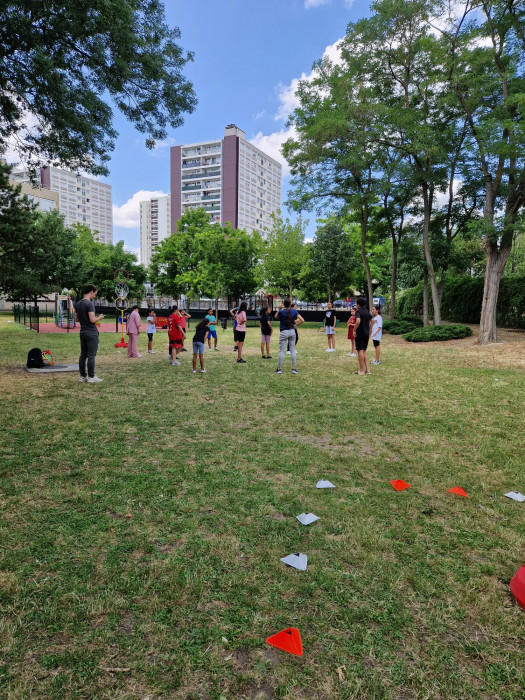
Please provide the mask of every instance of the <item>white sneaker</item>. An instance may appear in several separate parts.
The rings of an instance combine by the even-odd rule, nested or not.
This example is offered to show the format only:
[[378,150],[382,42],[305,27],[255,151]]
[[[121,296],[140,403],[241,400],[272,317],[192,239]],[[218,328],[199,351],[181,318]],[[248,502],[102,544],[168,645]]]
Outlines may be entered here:
[[192,373],[197,373],[197,371],[198,370],[194,369],[193,368]]
[[287,350],[286,354],[291,354],[291,351]]
[[174,361],[173,363],[172,361],[172,365],[180,366],[182,364],[178,361]]
[[201,369],[201,373],[206,373],[206,369]]
[[155,354],[155,352],[156,351],[148,350],[148,354]]
[[84,376],[80,375],[79,380],[80,383],[84,383],[87,382],[87,376]]
[[355,357],[357,356],[356,353],[348,353],[347,356],[351,357]]
[[96,376],[92,377],[87,377],[87,383],[99,383],[103,381],[102,379]]
[[327,353],[328,351],[328,353],[332,351],[329,347],[326,351]]

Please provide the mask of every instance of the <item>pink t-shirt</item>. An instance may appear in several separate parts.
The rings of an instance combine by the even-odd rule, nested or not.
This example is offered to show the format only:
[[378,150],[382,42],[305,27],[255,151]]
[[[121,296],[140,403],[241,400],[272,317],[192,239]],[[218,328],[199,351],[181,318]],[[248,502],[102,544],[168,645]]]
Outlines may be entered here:
[[241,332],[246,331],[246,313],[243,311],[236,313],[235,318],[237,323],[236,330]]

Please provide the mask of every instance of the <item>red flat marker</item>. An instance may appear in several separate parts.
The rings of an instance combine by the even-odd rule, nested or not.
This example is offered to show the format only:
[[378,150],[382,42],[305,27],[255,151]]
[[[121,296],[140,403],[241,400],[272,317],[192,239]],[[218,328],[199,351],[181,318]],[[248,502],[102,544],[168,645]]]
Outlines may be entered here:
[[411,487],[411,485],[403,480],[399,479],[394,480],[389,482],[396,491],[401,491],[403,490]]
[[511,580],[510,585],[510,589],[512,594],[521,608],[525,610],[525,565],[519,569]]
[[468,495],[463,488],[459,487],[456,487],[452,488],[447,490],[447,491],[454,494],[464,497],[468,498],[469,496]]
[[303,651],[302,642],[299,630],[296,628],[288,628],[266,639],[267,643],[277,648],[297,656],[303,656]]

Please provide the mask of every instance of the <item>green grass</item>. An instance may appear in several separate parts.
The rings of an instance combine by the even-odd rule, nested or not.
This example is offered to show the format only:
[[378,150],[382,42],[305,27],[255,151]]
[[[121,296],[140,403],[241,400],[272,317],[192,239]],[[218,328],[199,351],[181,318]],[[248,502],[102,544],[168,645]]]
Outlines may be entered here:
[[[274,374],[278,346],[274,340],[273,361],[260,360],[257,329],[247,330],[246,366],[235,364],[230,331],[218,330],[221,352],[205,354],[206,375],[190,373],[191,353],[182,354],[182,367],[168,366],[164,334],[155,338],[156,355],[129,361],[113,347],[115,334],[102,334],[97,364],[101,385],[80,385],[75,375],[32,376],[20,369],[31,346],[49,347],[58,362],[74,361],[78,354],[78,335],[38,336],[0,317],[0,388],[2,395],[0,562],[0,698],[205,699],[522,698],[525,681],[523,642],[524,612],[514,604],[507,583],[523,562],[525,546],[524,505],[503,498],[508,490],[525,491],[523,471],[523,413],[525,344],[519,339],[500,356],[495,348],[477,349],[471,339],[419,346],[385,336],[381,365],[368,377],[355,376],[344,329],[337,334],[337,353],[325,353],[326,339],[312,329],[300,330],[298,376],[291,376],[289,355],[281,377]],[[296,658],[265,645],[265,638],[291,625],[301,629],[305,656]],[[297,550],[309,555],[306,573],[281,565],[280,558]],[[294,519],[301,511],[314,512],[321,520],[305,528]],[[409,481],[411,489],[397,493],[387,483],[396,477]],[[321,477],[332,481],[337,489],[319,492],[314,486]],[[445,489],[462,485],[471,498],[456,498]]]

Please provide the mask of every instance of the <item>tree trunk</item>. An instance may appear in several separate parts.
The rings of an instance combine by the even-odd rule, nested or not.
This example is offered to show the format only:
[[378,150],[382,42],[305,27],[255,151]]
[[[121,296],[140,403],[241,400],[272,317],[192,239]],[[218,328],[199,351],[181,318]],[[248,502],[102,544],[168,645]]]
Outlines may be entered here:
[[215,317],[217,321],[218,319],[218,301],[219,297],[217,295],[215,298]]
[[368,309],[371,309],[373,302],[373,290],[371,273],[366,253],[366,245],[367,223],[368,216],[362,217],[361,222],[361,255],[366,274],[368,291],[367,296],[367,305]]
[[483,299],[480,320],[480,328],[478,342],[482,345],[497,342],[497,329],[496,325],[497,315],[497,303],[499,292],[500,283],[503,271],[511,250],[511,246],[504,246],[498,253],[496,244],[491,244],[488,240],[485,247],[486,251],[486,261],[484,285]]
[[398,247],[394,242],[392,252],[392,263],[391,280],[390,291],[391,289],[390,298],[389,312],[388,314],[389,320],[394,319],[395,315],[396,291],[397,281],[397,267]]
[[425,268],[424,272],[423,285],[423,323],[425,327],[429,325],[429,321],[428,298],[428,272]]
[[423,241],[424,255],[427,266],[430,283],[432,299],[434,310],[434,325],[441,325],[440,302],[435,273],[429,243],[429,232],[432,203],[432,198],[429,194],[429,187],[425,182],[422,187],[423,192],[424,210],[423,235]]

